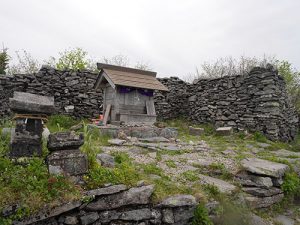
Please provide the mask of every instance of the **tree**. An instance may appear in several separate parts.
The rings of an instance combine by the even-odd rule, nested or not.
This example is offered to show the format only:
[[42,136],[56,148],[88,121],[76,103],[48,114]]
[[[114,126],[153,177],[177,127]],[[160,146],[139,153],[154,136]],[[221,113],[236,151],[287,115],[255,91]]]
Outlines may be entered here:
[[300,112],[300,72],[296,70],[296,69],[292,67],[292,64],[285,60],[281,61],[277,61],[276,66],[277,64],[278,71],[281,76],[283,76],[284,79],[286,83],[286,87],[289,94],[291,98],[292,102],[295,106],[298,112]]
[[88,68],[90,62],[88,58],[87,60],[88,53],[82,49],[78,47],[77,48],[66,50],[62,52],[59,53],[60,57],[57,60],[53,57],[51,57],[49,62],[48,63],[49,65],[54,64],[57,69],[62,70],[68,69],[73,70],[80,70],[87,69],[87,66]]
[[139,61],[139,63],[138,61],[134,67],[137,69],[144,70],[152,70],[151,65],[150,67],[149,63],[141,61]]
[[216,78],[226,76],[240,75],[244,75],[248,74],[253,67],[258,66],[264,67],[268,64],[266,63],[275,64],[277,60],[273,57],[264,55],[263,58],[249,57],[241,56],[240,58],[236,59],[232,57],[230,57],[220,58],[212,62],[204,62],[201,66],[201,73],[197,68],[196,71],[195,76],[197,79],[206,78]]
[[30,74],[38,72],[41,66],[39,62],[37,60],[32,57],[32,55],[25,50],[22,50],[22,52],[16,51],[17,61],[17,63],[12,65],[13,66],[9,66],[8,71],[9,74],[28,73]]
[[120,54],[118,55],[116,55],[110,58],[103,57],[103,63],[119,66],[128,67],[129,65],[129,58],[127,56]]
[[7,50],[8,49],[3,47],[2,52],[0,52],[0,74],[6,74],[6,69],[8,68],[9,58],[7,51]]

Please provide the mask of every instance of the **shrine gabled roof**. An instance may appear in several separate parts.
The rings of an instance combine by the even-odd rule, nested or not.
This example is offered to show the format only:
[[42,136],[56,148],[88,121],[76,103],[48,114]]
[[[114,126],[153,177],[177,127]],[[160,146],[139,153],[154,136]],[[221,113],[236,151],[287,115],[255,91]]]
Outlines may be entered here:
[[123,86],[139,88],[146,89],[155,90],[168,91],[168,88],[156,79],[156,72],[149,71],[137,69],[126,67],[117,66],[106,64],[98,63],[97,66],[100,71],[100,73],[95,86],[97,89],[104,77],[108,81],[112,87],[117,86]]

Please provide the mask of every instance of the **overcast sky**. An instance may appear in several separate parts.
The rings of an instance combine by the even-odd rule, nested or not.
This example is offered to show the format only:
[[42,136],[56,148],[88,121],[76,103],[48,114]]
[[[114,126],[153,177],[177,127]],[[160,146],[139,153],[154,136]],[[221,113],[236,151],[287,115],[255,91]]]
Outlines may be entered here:
[[238,57],[242,55],[262,57],[263,54],[274,55],[278,58],[288,60],[300,70],[300,0],[154,0],[52,0],[0,0],[0,41],[8,48],[11,55],[18,50],[24,49],[31,53],[34,57],[42,61],[52,56],[57,56],[58,52],[71,47],[80,47],[87,51],[93,59],[100,59],[104,56],[109,57],[119,54],[127,55],[133,65],[139,61],[148,62],[154,70],[158,72],[159,76],[183,76],[194,71],[196,66],[200,67],[201,63],[221,57],[229,56]]

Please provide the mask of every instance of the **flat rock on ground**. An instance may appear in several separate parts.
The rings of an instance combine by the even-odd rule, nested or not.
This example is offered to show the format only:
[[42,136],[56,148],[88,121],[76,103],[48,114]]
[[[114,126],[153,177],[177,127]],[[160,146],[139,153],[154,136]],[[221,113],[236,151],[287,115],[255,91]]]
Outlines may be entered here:
[[277,156],[284,157],[299,157],[300,159],[300,152],[296,152],[290,151],[284,149],[280,149],[280,150],[272,152],[274,154]]
[[164,142],[170,142],[169,139],[168,139],[164,137],[151,137],[149,138],[139,138],[138,140],[142,142],[149,142],[153,143]]
[[112,145],[118,145],[118,146],[122,145],[127,141],[120,139],[111,139],[107,141],[109,142],[108,143]]
[[255,158],[246,158],[241,161],[242,167],[248,172],[260,175],[273,177],[278,178],[282,177],[288,169],[288,166],[284,164],[273,162],[261,159]]
[[213,185],[217,187],[221,193],[229,194],[237,190],[237,187],[227,182],[220,179],[219,179],[204,175],[199,175],[200,179],[200,183],[206,184]]
[[283,225],[294,225],[295,223],[296,222],[292,219],[284,215],[279,215],[277,216],[276,216],[274,220],[278,223],[282,224]]

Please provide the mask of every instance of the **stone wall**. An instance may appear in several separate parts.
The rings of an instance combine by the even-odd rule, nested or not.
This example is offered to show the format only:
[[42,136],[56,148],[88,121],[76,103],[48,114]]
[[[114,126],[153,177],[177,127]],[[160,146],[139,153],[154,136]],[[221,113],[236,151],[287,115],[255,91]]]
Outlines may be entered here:
[[13,96],[13,91],[19,91],[55,97],[55,105],[58,113],[67,114],[77,117],[96,117],[102,109],[102,93],[98,91],[93,90],[93,86],[97,77],[97,74],[87,71],[61,71],[46,67],[42,67],[38,73],[34,74],[17,74],[13,76],[4,75],[0,75],[0,117],[9,116],[11,113],[9,107],[9,98]]
[[260,68],[255,68],[246,76],[229,76],[216,79],[202,79],[192,84],[187,84],[177,78],[168,78],[160,79],[160,81],[170,88],[170,93],[157,93],[156,98],[156,107],[159,117],[165,119],[171,119],[180,116],[184,116],[194,123],[213,123],[216,127],[225,126],[231,126],[237,129],[247,129],[253,132],[258,131],[262,132],[269,138],[273,140],[278,140],[289,141],[294,138],[298,129],[298,116],[288,97],[285,87],[285,81],[272,67],[268,69]]
[[[285,89],[285,83],[282,77],[271,66],[269,69],[259,68],[254,68],[248,76],[232,76],[215,79],[207,79],[199,80],[192,84],[187,83],[175,77],[158,79],[169,88],[170,92],[155,92],[155,99],[156,111],[159,119],[168,119],[181,117],[185,117],[195,123],[213,123],[216,127],[225,126],[231,126],[237,129],[247,129],[251,131],[259,131],[265,134],[269,139],[288,141],[293,139],[298,129],[298,117],[295,110],[292,106]],[[47,67],[44,67],[36,74],[17,75],[11,76],[0,75],[0,118],[10,114],[8,97],[12,97],[13,91],[21,91],[44,95],[51,95],[55,97],[55,101],[57,112],[71,115],[75,117],[82,117],[89,118],[98,116],[102,110],[102,93],[93,89],[97,74],[87,71],[60,71]]]
[[55,208],[42,210],[39,213],[21,221],[15,221],[14,224],[19,225],[50,225],[70,225],[74,224],[89,225],[87,224],[98,225],[102,224],[105,225],[127,225],[134,224],[138,225],[159,224],[163,225],[168,224],[186,225],[190,223],[193,217],[194,211],[197,204],[196,199],[190,195],[179,195],[168,198],[156,204],[152,203],[151,199],[154,189],[153,185],[135,187],[129,189],[124,185],[115,185],[88,191],[82,201],[76,201],[64,204]]

